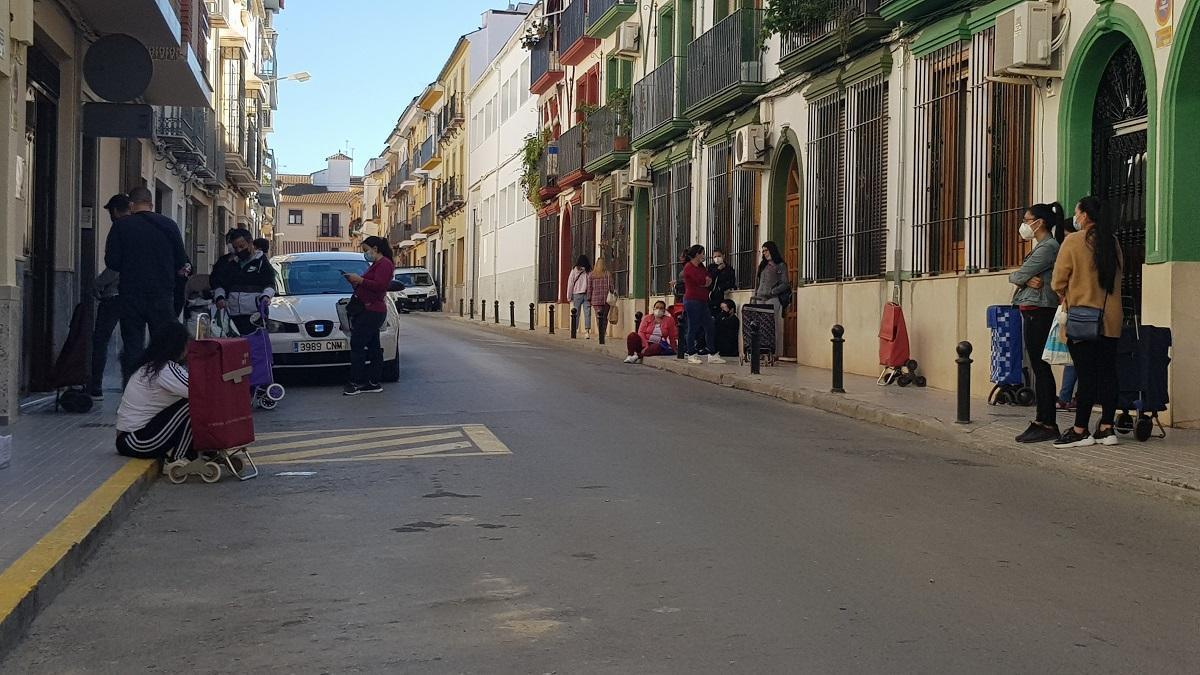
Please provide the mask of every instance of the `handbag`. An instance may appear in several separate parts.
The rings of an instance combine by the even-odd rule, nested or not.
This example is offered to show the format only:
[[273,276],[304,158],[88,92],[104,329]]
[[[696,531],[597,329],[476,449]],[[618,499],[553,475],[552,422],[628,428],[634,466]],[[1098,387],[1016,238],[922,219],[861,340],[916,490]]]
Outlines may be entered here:
[[1072,365],[1073,362],[1067,345],[1060,337],[1061,328],[1066,319],[1066,311],[1060,305],[1051,324],[1050,332],[1047,338],[1041,358],[1047,365]]
[[[618,307],[615,303],[610,301],[606,308],[606,317],[609,324],[616,325],[620,320],[620,312]],[[610,292],[610,298],[613,296]]]
[[1107,303],[1108,292],[1101,308],[1082,306],[1071,307],[1067,309],[1066,328],[1066,333],[1068,340],[1079,342],[1095,342],[1103,335],[1104,307]]
[[366,311],[365,303],[356,295],[350,298],[346,305],[346,309],[347,317],[352,320]]

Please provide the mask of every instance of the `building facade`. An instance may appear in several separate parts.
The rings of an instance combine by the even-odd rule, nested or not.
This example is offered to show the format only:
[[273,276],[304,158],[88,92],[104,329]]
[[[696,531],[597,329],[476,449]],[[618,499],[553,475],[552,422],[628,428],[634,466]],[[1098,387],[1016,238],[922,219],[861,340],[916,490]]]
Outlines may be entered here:
[[311,174],[282,174],[278,177],[281,187],[278,205],[279,221],[272,246],[272,254],[353,250],[358,227],[362,223],[363,177],[352,175],[352,158],[339,152],[327,158],[327,168]]

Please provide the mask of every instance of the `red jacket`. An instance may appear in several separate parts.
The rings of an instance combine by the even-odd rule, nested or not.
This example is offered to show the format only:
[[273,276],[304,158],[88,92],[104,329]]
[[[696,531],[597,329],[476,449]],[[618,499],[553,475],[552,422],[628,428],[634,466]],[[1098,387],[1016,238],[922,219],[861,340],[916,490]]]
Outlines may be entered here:
[[685,264],[683,275],[685,283],[685,292],[684,299],[699,301],[707,303],[709,299],[708,273],[704,267],[695,265],[690,262]]
[[[673,317],[669,313],[661,319],[661,333],[663,338],[667,339],[673,350],[677,351],[678,331],[676,323]],[[639,336],[641,337],[643,349],[649,346],[651,337],[654,331],[655,318],[652,313],[644,316],[638,331]]]
[[355,288],[354,295],[364,303],[366,311],[383,313],[387,311],[387,291],[393,279],[395,267],[393,261],[382,256],[374,262],[363,276],[363,281]]

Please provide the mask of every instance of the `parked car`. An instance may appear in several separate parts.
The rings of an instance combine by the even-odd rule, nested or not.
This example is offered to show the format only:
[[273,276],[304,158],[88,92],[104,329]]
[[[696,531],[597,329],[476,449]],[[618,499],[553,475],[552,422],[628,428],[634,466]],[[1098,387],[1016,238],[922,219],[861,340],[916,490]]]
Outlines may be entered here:
[[[348,367],[350,363],[348,324],[345,308],[354,290],[343,277],[343,271],[363,275],[369,266],[359,252],[320,252],[275,256],[271,261],[277,271],[277,294],[270,303],[268,326],[276,369]],[[388,314],[381,331],[381,343],[383,350],[383,379],[388,382],[398,381],[400,372],[399,351],[399,314],[392,302],[388,304]]]
[[440,301],[437,288],[431,275],[427,269],[419,267],[396,268],[394,275],[394,279],[404,285],[404,290],[388,293],[399,310],[406,311],[417,309],[427,311],[434,311],[440,308]]

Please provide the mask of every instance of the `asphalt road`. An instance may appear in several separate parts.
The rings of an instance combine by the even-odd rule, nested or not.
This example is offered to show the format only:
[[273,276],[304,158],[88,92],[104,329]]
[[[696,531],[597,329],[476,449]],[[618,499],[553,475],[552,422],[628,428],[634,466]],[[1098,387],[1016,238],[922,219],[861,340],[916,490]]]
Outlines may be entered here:
[[293,386],[277,411],[259,414],[264,476],[246,483],[157,485],[78,577],[38,619],[26,641],[0,666],[4,673],[346,673],[890,673],[911,672],[1200,673],[1200,510],[1017,466],[1001,466],[964,450],[669,374],[476,332],[438,317],[408,316],[403,331],[403,380],[380,395],[344,399],[332,379],[319,386]]

